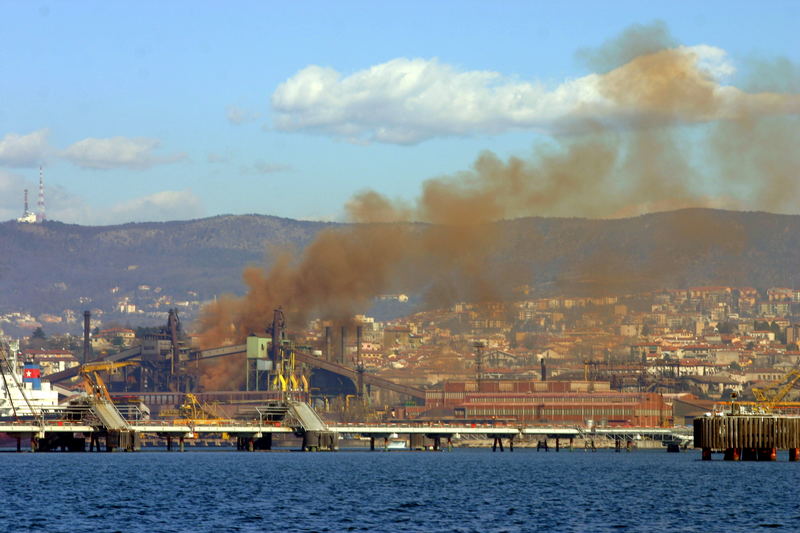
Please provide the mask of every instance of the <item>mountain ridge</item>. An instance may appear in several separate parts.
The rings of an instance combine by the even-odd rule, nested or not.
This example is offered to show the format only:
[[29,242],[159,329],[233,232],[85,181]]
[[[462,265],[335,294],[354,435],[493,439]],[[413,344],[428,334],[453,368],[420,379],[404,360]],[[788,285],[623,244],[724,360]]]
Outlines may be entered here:
[[[534,285],[543,294],[636,290],[699,285],[793,286],[800,282],[800,275],[793,268],[800,260],[800,215],[773,214],[761,211],[730,211],[700,208],[691,208],[616,219],[593,219],[578,217],[526,217],[495,222],[496,248],[491,253],[491,269],[517,283]],[[302,250],[324,229],[344,227],[343,223],[303,221],[269,215],[223,215],[183,221],[129,223],[110,226],[83,226],[52,221],[41,224],[0,223],[0,288],[3,296],[0,311],[21,310],[38,313],[79,307],[78,297],[90,297],[93,305],[109,305],[111,288],[120,286],[120,292],[135,290],[140,285],[160,286],[173,291],[197,291],[201,300],[227,292],[242,294],[241,270],[248,264],[268,265],[278,247]]]

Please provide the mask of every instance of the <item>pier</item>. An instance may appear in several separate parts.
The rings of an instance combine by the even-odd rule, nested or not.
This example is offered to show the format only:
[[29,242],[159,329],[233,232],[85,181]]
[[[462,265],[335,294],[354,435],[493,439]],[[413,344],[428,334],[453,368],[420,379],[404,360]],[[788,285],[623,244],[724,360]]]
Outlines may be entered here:
[[800,461],[800,417],[775,414],[747,414],[715,415],[694,419],[694,447],[702,449],[702,460],[711,460],[714,452],[723,453],[726,461],[776,461],[778,450],[789,450],[789,461]]
[[582,439],[593,444],[595,439],[611,439],[621,449],[621,444],[643,439],[661,441],[666,445],[672,443],[688,444],[692,437],[687,429],[671,428],[595,427],[591,428],[560,426],[518,426],[495,424],[426,423],[326,424],[306,402],[290,401],[270,406],[268,411],[259,412],[259,418],[254,420],[185,421],[126,419],[113,404],[98,400],[89,405],[68,411],[61,420],[43,419],[0,423],[0,432],[16,438],[18,451],[28,450],[33,451],[135,451],[141,449],[142,436],[166,439],[168,449],[184,450],[187,441],[221,435],[236,441],[236,449],[243,451],[272,450],[275,435],[295,436],[301,440],[300,449],[304,451],[336,451],[340,437],[353,436],[370,439],[370,449],[387,448],[388,441],[402,436],[410,451],[426,449],[437,451],[452,447],[453,438],[479,438],[492,440],[493,451],[514,451],[514,443],[524,438],[545,442],[543,449],[548,450],[547,439],[556,439],[555,452],[560,450],[562,441],[571,448],[574,439]]

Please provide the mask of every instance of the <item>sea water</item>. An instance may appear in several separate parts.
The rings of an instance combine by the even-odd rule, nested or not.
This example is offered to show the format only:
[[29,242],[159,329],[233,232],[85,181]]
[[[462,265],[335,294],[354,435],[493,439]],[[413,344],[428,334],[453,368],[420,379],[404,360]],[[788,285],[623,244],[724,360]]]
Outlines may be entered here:
[[451,452],[343,451],[332,453],[201,451],[173,452],[0,454],[0,531],[96,532],[403,531],[482,532],[567,531],[750,531],[766,528],[800,531],[800,512],[797,491],[800,463],[789,463],[783,454],[777,462],[743,463],[700,461],[699,450],[671,454],[661,451],[538,452],[527,449],[492,453],[489,449],[457,449]]

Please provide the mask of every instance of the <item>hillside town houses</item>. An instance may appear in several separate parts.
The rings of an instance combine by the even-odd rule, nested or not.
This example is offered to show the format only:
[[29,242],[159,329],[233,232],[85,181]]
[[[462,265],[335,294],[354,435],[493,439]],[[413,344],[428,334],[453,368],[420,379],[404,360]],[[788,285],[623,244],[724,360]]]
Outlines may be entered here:
[[[536,298],[533,288],[521,288],[511,301],[479,304],[460,302],[443,309],[427,310],[383,322],[366,315],[355,315],[351,325],[359,326],[359,336],[352,334],[335,346],[324,336],[335,324],[319,319],[311,321],[305,331],[294,327],[297,344],[313,347],[315,355],[338,360],[391,380],[429,390],[433,407],[448,407],[457,412],[491,413],[494,400],[528,417],[542,416],[522,406],[530,395],[552,394],[565,401],[568,394],[607,394],[612,401],[652,407],[661,421],[664,407],[651,394],[660,395],[668,405],[675,396],[711,401],[728,399],[733,391],[746,397],[750,388],[780,381],[800,364],[800,289],[709,286],[610,296]],[[135,330],[93,313],[91,344],[95,353],[120,350],[139,342]],[[38,360],[47,374],[77,363],[76,353],[32,350],[24,356]],[[33,327],[38,318],[22,312],[0,316],[0,323],[13,321]],[[441,402],[446,390],[460,391],[459,402]],[[156,296],[163,291],[140,286],[140,292]],[[558,408],[548,416],[567,416],[568,409]],[[163,310],[153,322],[162,324],[167,316]],[[554,382],[545,391],[533,382]]]
[[[480,305],[460,302],[447,309],[421,312],[395,321],[383,323],[372,321],[368,324],[369,341],[362,341],[361,362],[370,371],[422,387],[435,387],[450,381],[484,379],[528,380],[537,379],[566,380],[607,381],[616,390],[646,390],[664,393],[689,393],[705,399],[725,399],[733,392],[744,393],[752,386],[779,381],[800,362],[800,352],[797,343],[800,331],[796,318],[800,309],[800,290],[773,288],[761,292],[753,288],[712,286],[605,297],[526,298],[512,302]],[[348,345],[348,357],[355,360],[356,346]]]

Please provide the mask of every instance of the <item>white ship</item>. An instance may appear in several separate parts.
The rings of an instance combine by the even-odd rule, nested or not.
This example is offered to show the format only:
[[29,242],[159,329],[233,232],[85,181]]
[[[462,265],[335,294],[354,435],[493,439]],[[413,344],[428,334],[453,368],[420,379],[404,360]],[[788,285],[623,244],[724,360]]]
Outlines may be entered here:
[[0,339],[0,418],[13,420],[19,419],[42,418],[57,412],[63,408],[58,405],[58,392],[52,388],[50,382],[41,380],[41,371],[39,365],[33,362],[20,363],[17,356],[18,350]]
[[407,445],[407,441],[404,439],[395,438],[389,440],[386,449],[389,450],[406,450],[408,449]]

